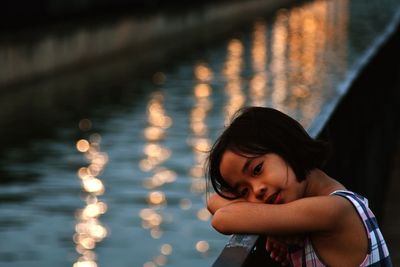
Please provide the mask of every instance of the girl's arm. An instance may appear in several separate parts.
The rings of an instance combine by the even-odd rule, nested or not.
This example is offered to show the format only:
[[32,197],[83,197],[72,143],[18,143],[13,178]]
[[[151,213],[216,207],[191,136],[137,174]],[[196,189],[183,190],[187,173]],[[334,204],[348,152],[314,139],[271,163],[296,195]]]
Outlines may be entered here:
[[239,202],[231,203],[227,205],[222,205],[217,208],[213,207],[214,213],[212,220],[212,224],[215,229],[224,234],[242,233],[253,234],[261,234],[284,235],[318,231],[330,231],[342,227],[354,212],[354,208],[346,199],[336,196],[319,196],[317,197],[308,197],[284,204],[273,205],[261,203]]

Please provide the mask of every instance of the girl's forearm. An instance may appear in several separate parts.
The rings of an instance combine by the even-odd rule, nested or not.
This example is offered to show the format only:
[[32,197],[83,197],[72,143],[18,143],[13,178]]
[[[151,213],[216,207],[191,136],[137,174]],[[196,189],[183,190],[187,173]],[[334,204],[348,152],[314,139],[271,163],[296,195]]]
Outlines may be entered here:
[[218,231],[224,234],[244,234],[257,234],[288,235],[318,231],[331,232],[336,231],[343,225],[338,223],[338,221],[345,221],[342,219],[355,210],[349,202],[341,197],[324,196],[319,197],[309,197],[283,204],[277,205],[260,203],[242,202],[233,203],[224,206],[215,211],[212,221],[213,227]]

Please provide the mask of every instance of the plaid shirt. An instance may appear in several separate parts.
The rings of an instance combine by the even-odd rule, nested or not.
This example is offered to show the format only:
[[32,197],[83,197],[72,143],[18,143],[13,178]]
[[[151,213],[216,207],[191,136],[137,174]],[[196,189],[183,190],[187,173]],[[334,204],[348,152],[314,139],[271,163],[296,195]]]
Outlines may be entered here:
[[[363,221],[365,227],[368,233],[368,252],[364,260],[359,267],[371,266],[376,267],[391,267],[392,263],[389,254],[385,241],[380,231],[375,217],[371,210],[368,207],[368,200],[365,198],[353,192],[341,190],[337,190],[330,194],[344,197],[350,201],[356,209]],[[307,237],[303,248],[289,249],[292,266],[297,267],[322,267],[326,266],[318,257],[312,246],[311,242]]]

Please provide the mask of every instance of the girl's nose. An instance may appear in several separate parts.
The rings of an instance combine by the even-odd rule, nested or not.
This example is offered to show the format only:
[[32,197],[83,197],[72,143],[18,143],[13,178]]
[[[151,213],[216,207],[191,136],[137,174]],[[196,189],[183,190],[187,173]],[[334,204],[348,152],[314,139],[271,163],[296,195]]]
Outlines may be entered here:
[[253,185],[252,190],[252,195],[251,193],[252,200],[249,200],[255,202],[260,202],[264,201],[264,198],[267,190],[265,186],[263,184],[259,184],[257,185]]

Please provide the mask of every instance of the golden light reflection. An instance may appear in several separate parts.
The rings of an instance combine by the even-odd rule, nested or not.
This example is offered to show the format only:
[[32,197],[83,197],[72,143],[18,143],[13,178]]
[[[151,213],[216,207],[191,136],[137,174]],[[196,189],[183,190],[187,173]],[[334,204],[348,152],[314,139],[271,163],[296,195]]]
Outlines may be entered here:
[[203,240],[199,241],[198,241],[195,246],[196,250],[201,253],[206,253],[209,249],[209,243],[207,241]]
[[327,28],[327,32],[332,34],[335,36],[327,35],[327,44],[331,44],[337,53],[336,57],[338,71],[340,76],[344,76],[346,72],[347,64],[347,50],[343,44],[347,44],[347,33],[349,25],[349,0],[338,0],[333,6],[333,3],[329,3],[327,9],[334,11],[337,17],[334,21],[330,20]]
[[206,189],[206,184],[204,180],[205,179],[198,178],[194,178],[191,185],[191,189],[190,189],[192,193],[199,194],[205,193]]
[[[298,114],[298,119],[306,128],[310,125],[315,115],[320,109],[322,104],[323,98],[328,96],[330,91],[332,78],[327,75],[342,75],[340,72],[336,74],[336,68],[344,72],[346,61],[346,38],[347,32],[348,0],[341,0],[332,2],[326,1],[315,1],[307,4],[301,7],[292,8],[288,14],[287,19],[288,31],[290,34],[288,37],[287,60],[288,64],[285,68],[287,69],[289,86],[288,87],[289,92],[284,100],[285,106],[292,110],[297,110]],[[335,56],[327,54],[327,51],[335,51]],[[328,65],[326,58],[334,61]],[[342,79],[338,77],[335,79]]]
[[149,262],[144,263],[143,267],[154,267],[163,266],[167,263],[167,259],[168,260],[166,256],[161,254],[155,257],[154,257],[152,261],[147,261]]
[[103,194],[104,192],[104,186],[101,180],[95,177],[88,177],[90,178],[83,179],[82,184],[83,182],[83,187],[86,192],[93,193],[99,195]]
[[213,77],[213,74],[211,70],[206,64],[202,63],[195,65],[195,76],[198,80],[202,82],[206,82],[210,81]]
[[202,83],[197,85],[196,85],[194,89],[194,93],[197,98],[209,97],[212,91],[211,86],[207,84]]
[[86,261],[82,261],[74,263],[73,267],[96,267],[98,266],[96,262],[94,261],[84,260]]
[[[206,193],[206,182],[204,178],[204,166],[208,151],[209,151],[212,145],[208,133],[209,135],[208,126],[206,120],[209,112],[212,108],[213,104],[211,99],[213,91],[211,85],[212,79],[213,77],[211,68],[204,62],[200,64],[197,64],[194,68],[195,77],[198,82],[193,86],[193,95],[194,103],[189,117],[191,133],[188,142],[192,149],[194,161],[189,173],[191,177],[190,191],[195,194],[201,196],[204,200]],[[182,210],[188,210],[192,208],[192,201],[188,198],[184,198],[180,200],[179,205]],[[230,48],[233,54],[240,54],[242,48],[240,43],[232,42]],[[197,213],[197,219],[203,221],[210,220],[202,208]],[[235,78],[236,71],[232,69],[226,69],[227,76]],[[204,243],[198,243],[195,248],[199,251],[204,251]],[[230,66],[234,68],[236,66]]]
[[157,227],[155,227],[150,230],[150,235],[151,235],[153,239],[157,239],[161,238],[162,234],[163,236],[163,231],[159,228]]
[[105,203],[101,202],[98,202],[94,203],[87,204],[87,206],[83,209],[81,214],[80,215],[81,217],[86,219],[95,218],[102,214],[103,214],[106,212],[107,206]]
[[144,224],[144,228],[149,228],[153,226],[159,226],[161,223],[163,219],[161,215],[162,214],[157,213],[154,209],[148,208],[144,208],[146,209],[142,209],[139,214],[142,219]]
[[[303,103],[310,100],[311,93],[310,89],[318,80],[324,77],[316,77],[317,57],[316,53],[320,52],[323,47],[318,47],[322,40],[324,40],[324,36],[317,27],[318,23],[324,29],[325,19],[315,15],[311,10],[302,8],[295,8],[290,12],[289,19],[289,27],[291,34],[289,37],[290,46],[289,47],[289,68],[292,70],[289,75],[289,78],[291,86],[291,94],[289,97],[287,105],[294,109],[301,108],[304,114],[300,120],[303,124],[306,123],[306,118],[313,116],[313,114],[308,114],[305,112],[308,108],[313,113],[315,112],[313,105],[304,105]],[[315,100],[320,91],[315,91],[312,96]],[[325,66],[319,66],[321,71]],[[321,36],[318,39],[316,35]],[[323,75],[324,71],[320,73]]]
[[163,105],[164,97],[161,93],[157,92],[152,94],[151,98],[147,106],[147,118],[149,126],[145,128],[143,133],[145,138],[148,142],[144,148],[144,153],[146,157],[140,161],[139,166],[143,171],[150,171],[152,170],[170,157],[171,151],[157,143],[164,138],[166,134],[166,129],[172,126],[172,119],[166,115]]
[[173,247],[169,244],[163,244],[160,249],[161,254],[165,255],[169,255],[172,254],[173,250]]
[[154,258],[154,262],[159,266],[163,266],[164,265],[167,263],[167,257],[164,255],[158,255],[158,256]]
[[161,159],[159,161],[161,162],[168,158],[170,155],[170,150],[163,147],[158,144],[154,143],[150,143],[144,146],[144,153],[147,157],[152,158],[157,158]]
[[211,217],[211,213],[209,212],[207,208],[204,208],[200,209],[197,213],[198,220],[199,219],[203,221],[208,221],[210,218]]
[[[192,149],[194,157],[194,163],[190,170],[190,174],[192,178],[191,185],[191,192],[198,194],[205,193],[205,182],[203,178],[204,174],[203,168],[207,153],[211,146],[211,142],[208,137],[208,127],[206,123],[206,120],[208,113],[212,108],[212,103],[210,98],[212,94],[212,88],[210,84],[213,77],[213,71],[205,62],[195,65],[194,69],[195,77],[198,83],[194,85],[193,90],[194,104],[190,114],[190,123],[191,135],[188,142]],[[182,209],[188,209],[191,207],[191,203],[182,199],[181,206]]]
[[288,42],[287,40],[288,36],[288,29],[287,25],[288,21],[288,15],[286,10],[282,10],[278,13],[273,26],[272,41],[272,47],[271,72],[274,77],[272,81],[272,87],[271,97],[272,105],[279,110],[286,111],[286,106],[284,102],[288,94],[287,89],[287,66],[286,53]]
[[169,128],[172,124],[172,122],[171,118],[166,115],[164,110],[163,105],[164,98],[162,94],[158,93],[154,93],[151,100],[150,101],[147,108],[148,116],[148,120],[151,126],[154,126],[159,127],[163,129]]
[[144,130],[144,135],[147,140],[152,141],[156,141],[161,139],[164,137],[165,131],[162,129],[158,127],[150,126]]
[[144,150],[144,154],[148,157],[146,158],[141,160],[139,164],[140,168],[144,171],[150,171],[152,170],[166,160],[171,156],[171,151],[168,149],[156,143],[150,143],[145,145]]
[[154,205],[158,205],[165,204],[166,200],[165,195],[163,192],[159,191],[153,191],[148,194],[147,200],[149,204]]
[[176,179],[177,174],[173,171],[168,169],[162,168],[158,168],[152,177],[151,177],[147,179],[143,182],[144,187],[148,189],[153,189],[161,186],[165,184],[166,183],[171,183],[175,181]]
[[[160,91],[152,94],[147,107],[147,115],[148,127],[145,128],[143,134],[147,142],[144,146],[143,153],[144,157],[139,163],[140,169],[145,172],[151,172],[151,176],[143,180],[143,187],[149,190],[144,197],[148,206],[140,210],[139,213],[142,228],[148,230],[152,239],[161,239],[164,233],[162,227],[163,223],[171,223],[174,217],[170,214],[163,214],[162,211],[166,208],[168,203],[166,195],[162,188],[164,184],[176,182],[177,173],[163,166],[161,164],[171,157],[172,151],[161,144],[161,142],[167,135],[167,131],[172,125],[172,119],[166,113],[164,106],[164,96]],[[144,267],[161,266],[167,264],[167,255],[172,254],[172,248],[169,244],[164,244],[161,250],[161,254],[148,261],[143,264]],[[159,85],[165,82],[165,75],[162,73],[156,73],[153,77],[153,82]]]
[[89,139],[89,141],[84,139],[77,141],[76,147],[79,152],[83,153],[85,158],[89,161],[89,166],[78,168],[77,175],[81,181],[82,189],[86,194],[85,207],[76,211],[76,216],[77,222],[75,226],[75,232],[73,239],[76,245],[76,251],[81,255],[73,265],[75,267],[88,267],[97,266],[96,259],[96,255],[94,251],[96,244],[102,241],[108,234],[106,227],[101,224],[98,218],[107,211],[107,204],[97,198],[105,192],[105,188],[103,183],[97,176],[101,174],[108,161],[108,155],[105,153],[100,151],[100,144],[101,138],[99,134],[93,134]]
[[228,49],[228,53],[226,61],[224,65],[223,74],[226,80],[225,91],[228,98],[227,103],[225,107],[225,124],[227,124],[234,113],[235,112],[244,105],[246,98],[242,90],[243,82],[241,76],[242,67],[243,63],[243,45],[241,41],[237,39],[232,39],[228,44],[227,51]]
[[266,70],[267,58],[267,28],[265,22],[260,20],[255,23],[253,35],[252,58],[252,64],[254,75],[250,81],[250,96],[253,106],[266,106],[267,82],[267,74]]
[[188,199],[184,198],[186,199],[181,199],[179,205],[182,210],[187,210],[191,208],[192,207],[192,203],[190,199]]
[[89,142],[87,140],[83,139],[79,140],[76,144],[76,147],[79,152],[85,152],[89,150],[90,146]]

